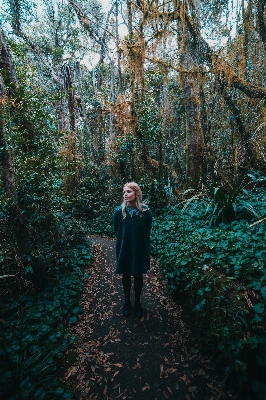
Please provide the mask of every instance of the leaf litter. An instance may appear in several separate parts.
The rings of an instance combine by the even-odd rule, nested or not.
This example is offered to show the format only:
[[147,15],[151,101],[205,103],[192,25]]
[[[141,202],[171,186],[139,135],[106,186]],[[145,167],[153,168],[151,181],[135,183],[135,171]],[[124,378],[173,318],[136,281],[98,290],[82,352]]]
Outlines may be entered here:
[[[126,318],[122,315],[123,295],[121,280],[121,276],[114,275],[115,261],[115,241],[109,238],[92,237],[93,249],[93,262],[88,271],[88,277],[85,281],[83,299],[82,303],[84,312],[78,316],[78,320],[75,325],[70,327],[71,333],[78,338],[74,346],[75,360],[65,373],[65,381],[72,390],[73,398],[81,400],[90,399],[94,400],[133,399],[137,400],[186,399],[208,400],[229,399],[238,399],[230,394],[225,386],[223,377],[215,372],[215,363],[207,357],[200,353],[190,328],[183,320],[183,311],[180,305],[176,304],[164,288],[163,278],[158,269],[156,259],[151,258],[151,270],[144,277],[144,288],[142,296],[142,301],[144,309],[144,316],[139,320],[134,314],[134,307],[130,317]],[[132,306],[134,298],[134,293],[132,288]]]

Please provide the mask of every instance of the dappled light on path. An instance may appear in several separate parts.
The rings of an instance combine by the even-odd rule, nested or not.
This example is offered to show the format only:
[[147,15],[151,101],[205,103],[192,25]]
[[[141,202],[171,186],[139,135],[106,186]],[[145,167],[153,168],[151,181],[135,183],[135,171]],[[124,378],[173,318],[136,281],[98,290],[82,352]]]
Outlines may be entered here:
[[[174,302],[164,288],[163,278],[158,271],[156,260],[152,259],[151,269],[144,279],[144,288],[141,299],[144,309],[144,316],[140,319],[135,316],[134,309],[130,317],[123,317],[122,310],[124,298],[121,282],[121,276],[114,275],[115,259],[115,241],[105,238],[91,238],[94,248],[94,261],[89,270],[89,276],[86,281],[83,301],[84,313],[80,315],[77,323],[72,329],[72,333],[76,335],[78,339],[75,348],[77,358],[75,363],[69,368],[66,377],[66,381],[73,391],[74,399],[134,399],[139,400],[144,399],[159,400],[163,399],[206,400],[226,399],[234,398],[225,392],[223,379],[215,374],[213,361],[208,357],[203,357],[191,335],[190,328],[182,319],[182,308]],[[132,287],[131,301],[134,305],[134,293]]]

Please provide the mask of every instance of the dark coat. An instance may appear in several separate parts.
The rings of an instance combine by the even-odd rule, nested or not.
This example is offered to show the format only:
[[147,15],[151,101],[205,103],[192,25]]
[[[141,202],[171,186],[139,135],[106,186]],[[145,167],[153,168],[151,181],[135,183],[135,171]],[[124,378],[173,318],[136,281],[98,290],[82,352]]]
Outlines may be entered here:
[[123,218],[122,211],[122,206],[120,206],[115,209],[113,216],[114,230],[117,238],[116,245],[116,267],[115,274],[121,274],[125,271],[131,271],[131,275],[134,276],[141,274],[145,274],[150,267],[150,234],[152,219],[152,215],[147,206],[143,206],[144,210],[143,213],[137,209],[131,209],[128,205],[126,208],[126,218]]

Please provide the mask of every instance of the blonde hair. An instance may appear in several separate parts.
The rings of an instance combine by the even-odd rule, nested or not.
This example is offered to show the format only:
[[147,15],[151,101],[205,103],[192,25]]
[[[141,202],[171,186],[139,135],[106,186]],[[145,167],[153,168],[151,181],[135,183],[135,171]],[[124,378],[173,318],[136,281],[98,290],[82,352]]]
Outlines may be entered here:
[[[123,187],[124,188],[127,186],[135,192],[136,198],[136,206],[138,210],[142,212],[145,211],[146,207],[145,204],[142,203],[142,192],[138,184],[134,182],[128,182],[130,183],[126,183]],[[126,218],[126,208],[127,204],[125,200],[123,198],[122,209],[123,218]],[[145,208],[142,207],[144,206]]]

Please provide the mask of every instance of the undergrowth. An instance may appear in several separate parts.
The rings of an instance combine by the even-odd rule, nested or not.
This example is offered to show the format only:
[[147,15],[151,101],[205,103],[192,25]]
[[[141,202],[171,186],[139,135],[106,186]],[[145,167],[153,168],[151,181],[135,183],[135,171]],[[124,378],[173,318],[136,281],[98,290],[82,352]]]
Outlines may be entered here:
[[226,375],[236,380],[240,387],[252,386],[259,399],[265,398],[266,388],[266,344],[265,321],[266,289],[266,252],[265,241],[266,237],[264,221],[255,224],[254,209],[258,215],[265,215],[266,192],[260,188],[251,192],[246,191],[235,200],[238,206],[234,221],[210,225],[209,210],[206,206],[206,199],[196,198],[184,211],[184,204],[180,204],[173,208],[165,209],[162,215],[154,218],[152,233],[152,252],[158,256],[160,268],[165,277],[166,285],[176,298],[185,305],[185,309],[193,315],[197,339],[217,356],[217,362],[224,366]]
[[[61,228],[65,227],[64,243],[47,241],[45,246],[38,252],[39,260],[39,266],[37,260],[37,252],[32,251],[36,258],[31,257],[32,267],[28,267],[22,276],[16,274],[5,289],[5,294],[2,298],[0,348],[0,365],[3,372],[0,376],[0,397],[6,400],[43,399],[60,399],[71,398],[71,392],[61,383],[62,373],[60,369],[64,353],[71,345],[75,339],[68,330],[68,326],[76,322],[78,313],[83,312],[79,302],[82,294],[85,268],[90,262],[92,253],[90,244],[85,238],[81,239],[67,231],[67,226],[73,230],[73,224],[64,225],[61,220]],[[38,281],[36,274],[41,271],[40,265],[48,275]],[[35,269],[35,265],[40,268]]]

